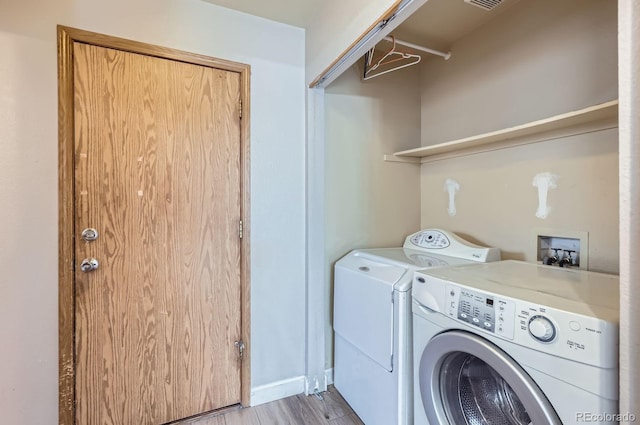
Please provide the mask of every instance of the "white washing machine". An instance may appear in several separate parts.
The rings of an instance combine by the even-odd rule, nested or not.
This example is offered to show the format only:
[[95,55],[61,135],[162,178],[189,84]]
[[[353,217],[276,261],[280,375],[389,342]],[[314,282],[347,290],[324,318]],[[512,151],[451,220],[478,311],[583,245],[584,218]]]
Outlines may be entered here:
[[415,425],[512,425],[533,425],[592,423],[604,424],[618,423],[618,354],[619,280],[617,276],[540,265],[516,261],[502,261],[489,264],[478,264],[448,269],[415,272],[413,288],[414,374],[414,395]]
[[413,423],[411,315],[411,297],[410,292],[414,270],[500,260],[499,249],[479,247],[443,230],[427,229],[407,237],[403,248],[353,250],[335,264],[334,307],[335,352],[334,371],[334,385],[366,425],[409,425]]

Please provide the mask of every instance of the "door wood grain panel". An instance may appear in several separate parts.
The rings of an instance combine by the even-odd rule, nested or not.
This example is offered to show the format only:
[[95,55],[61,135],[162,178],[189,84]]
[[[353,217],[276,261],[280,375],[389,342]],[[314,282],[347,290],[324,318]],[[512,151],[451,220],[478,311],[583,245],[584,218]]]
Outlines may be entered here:
[[[238,73],[75,42],[74,47],[75,196],[76,262],[93,257],[100,261],[99,269],[85,274],[76,267],[76,343],[76,423],[81,424],[161,424],[240,402],[240,363],[233,342],[241,338],[240,243],[238,232],[241,208],[240,122],[238,109],[241,86]],[[85,242],[80,237],[81,229],[95,227],[101,236],[94,242]]]

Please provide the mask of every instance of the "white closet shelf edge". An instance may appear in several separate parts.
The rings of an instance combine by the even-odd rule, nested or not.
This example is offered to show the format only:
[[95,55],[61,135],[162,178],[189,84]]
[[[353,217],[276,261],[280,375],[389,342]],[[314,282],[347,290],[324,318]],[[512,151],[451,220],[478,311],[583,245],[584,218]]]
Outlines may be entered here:
[[408,162],[415,163],[409,159],[423,158],[420,162],[425,162],[426,157],[437,156],[440,160],[442,155],[447,155],[458,151],[462,154],[477,153],[548,140],[573,135],[617,127],[618,105],[618,100],[612,100],[601,104],[508,128],[460,139],[418,148],[396,152],[392,155],[384,155],[385,161]]

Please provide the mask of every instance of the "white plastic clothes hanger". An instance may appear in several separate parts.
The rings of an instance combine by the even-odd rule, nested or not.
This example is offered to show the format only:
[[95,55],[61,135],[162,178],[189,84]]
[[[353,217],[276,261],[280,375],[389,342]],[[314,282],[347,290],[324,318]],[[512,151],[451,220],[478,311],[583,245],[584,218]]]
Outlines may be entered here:
[[[365,71],[363,79],[368,80],[387,73],[391,72],[417,64],[422,60],[421,56],[414,54],[397,50],[396,49],[395,37],[391,36],[392,42],[392,48],[372,66],[375,47],[368,51],[365,57]],[[371,75],[370,74],[371,72],[376,70],[382,65],[387,65],[396,62],[411,59],[413,60],[396,67]]]

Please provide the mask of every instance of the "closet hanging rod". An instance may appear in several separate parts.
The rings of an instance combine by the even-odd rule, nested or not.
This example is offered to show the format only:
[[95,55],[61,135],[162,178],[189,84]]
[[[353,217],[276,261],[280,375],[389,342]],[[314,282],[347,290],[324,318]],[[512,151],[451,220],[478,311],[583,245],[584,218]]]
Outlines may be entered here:
[[[401,45],[417,50],[436,55],[440,56],[447,60],[451,57],[451,52],[443,52],[428,48],[411,43],[395,39],[395,43]],[[392,37],[388,36],[383,39],[391,42],[393,41]]]

